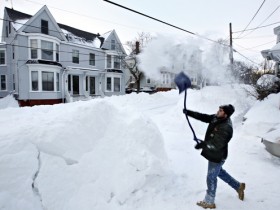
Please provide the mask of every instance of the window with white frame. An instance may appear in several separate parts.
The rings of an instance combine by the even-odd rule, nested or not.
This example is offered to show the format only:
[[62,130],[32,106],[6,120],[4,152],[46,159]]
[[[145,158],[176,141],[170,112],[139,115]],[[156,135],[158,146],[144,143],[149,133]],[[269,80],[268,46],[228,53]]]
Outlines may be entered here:
[[38,71],[31,71],[31,90],[34,91],[38,91],[39,89],[39,82]]
[[150,78],[147,78],[146,81],[147,84],[150,84],[151,82]]
[[6,50],[2,49],[0,49],[0,65],[5,65],[6,63]]
[[89,55],[89,65],[95,66],[95,54],[91,53]]
[[116,55],[110,55],[108,54],[106,58],[107,61],[105,62],[107,62],[106,65],[107,68],[120,69],[121,69],[121,57]]
[[41,55],[42,59],[46,60],[50,60],[52,61],[54,60],[53,49],[53,42],[52,42],[41,40]]
[[31,91],[60,91],[60,83],[59,78],[60,80],[60,75],[58,72],[52,71],[44,71],[32,70],[30,74],[30,80],[31,82],[30,87]]
[[119,76],[110,75],[106,76],[106,91],[109,92],[120,92],[121,90],[121,77]]
[[42,91],[54,91],[54,72],[47,72],[43,71],[42,74]]
[[171,76],[167,73],[162,73],[162,84],[169,84],[170,78],[169,77]]
[[120,92],[121,87],[120,86],[120,78],[119,77],[115,77],[113,78],[114,84],[114,92]]
[[38,59],[38,40],[36,39],[31,39],[30,42],[30,46],[31,52],[30,50],[31,54],[31,59]]
[[111,55],[107,55],[107,60],[106,58],[107,62],[107,66],[106,64],[107,68],[112,68],[112,56]]
[[31,38],[29,41],[30,53],[29,57],[31,58],[29,59],[40,59],[52,61],[59,61],[59,44],[55,41],[42,39],[40,38]]
[[121,69],[121,64],[120,66],[121,62],[120,57],[118,56],[114,56],[114,68],[117,69]]
[[79,64],[79,51],[77,50],[73,50],[72,53],[72,62],[75,63]]
[[0,90],[3,91],[3,90],[7,90],[7,84],[5,83],[7,83],[6,79],[7,81],[6,76],[7,75],[0,75],[0,82],[1,82],[0,86]]

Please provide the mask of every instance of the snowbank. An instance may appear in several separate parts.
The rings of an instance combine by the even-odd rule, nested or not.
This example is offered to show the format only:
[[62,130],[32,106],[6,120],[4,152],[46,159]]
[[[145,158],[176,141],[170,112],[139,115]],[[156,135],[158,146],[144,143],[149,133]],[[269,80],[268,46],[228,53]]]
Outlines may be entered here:
[[248,112],[244,117],[246,120],[245,119],[243,130],[248,134],[261,137],[266,139],[270,141],[277,142],[280,140],[280,120],[279,122],[280,116],[280,93],[276,94],[271,94],[266,98],[262,101],[256,101],[254,105]]
[[[27,209],[32,210],[50,209],[55,210],[94,210],[161,210],[202,209],[194,204],[204,198],[206,187],[207,161],[200,155],[200,151],[195,150],[192,133],[182,112],[185,95],[179,94],[177,90],[149,95],[144,93],[125,95],[52,106],[37,106],[30,108],[8,108],[0,110],[0,209],[7,210]],[[234,128],[234,134],[229,146],[229,156],[223,168],[228,171],[237,179],[247,184],[244,201],[239,201],[236,191],[219,181],[216,199],[217,209],[237,210],[257,209],[255,210],[276,209],[280,206],[279,193],[280,184],[278,180],[280,172],[280,160],[266,151],[258,136],[272,138],[280,137],[279,94],[273,94],[263,101],[258,101],[246,94],[248,86],[238,85],[214,86],[198,90],[188,90],[187,108],[200,112],[212,114],[218,110],[219,105],[231,103],[235,106],[236,110],[232,117]],[[208,125],[194,119],[190,119],[198,137],[203,138]],[[243,122],[244,115],[247,119]]]
[[0,111],[1,118],[0,137],[1,141],[0,154],[0,202],[1,209],[40,209],[40,199],[44,208],[55,210],[67,209],[72,210],[79,208],[84,210],[93,208],[105,210],[104,206],[108,207],[125,203],[130,197],[134,193],[145,184],[150,177],[165,174],[163,168],[166,168],[167,159],[161,134],[154,123],[129,106],[121,107],[115,105],[108,99],[94,100],[87,102],[78,102],[71,104],[51,106],[41,106],[30,108],[24,108],[13,110],[9,109]]
[[1,99],[0,100],[0,109],[3,109],[13,107],[19,107],[18,103],[14,98],[12,95],[9,95]]

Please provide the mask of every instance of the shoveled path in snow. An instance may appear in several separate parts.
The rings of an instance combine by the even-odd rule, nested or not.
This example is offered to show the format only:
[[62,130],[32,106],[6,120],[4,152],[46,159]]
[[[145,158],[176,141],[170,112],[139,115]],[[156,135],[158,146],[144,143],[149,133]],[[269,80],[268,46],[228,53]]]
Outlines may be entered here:
[[[178,96],[178,103],[169,104],[170,99],[168,95],[163,95],[167,98],[161,98],[162,106],[146,107],[141,105],[143,113],[147,115],[156,123],[164,138],[166,150],[169,160],[171,170],[174,174],[171,175],[174,183],[163,192],[161,192],[156,196],[158,200],[162,199],[165,203],[165,209],[202,209],[194,204],[205,196],[206,184],[207,162],[200,154],[200,152],[194,149],[195,141],[194,143],[192,133],[182,112],[183,104],[183,96]],[[279,180],[280,172],[280,159],[272,156],[266,152],[260,138],[247,134],[242,125],[242,117],[247,109],[237,112],[237,116],[233,117],[234,129],[234,136],[230,143],[229,150],[229,156],[223,168],[239,180],[246,183],[245,198],[243,202],[238,199],[237,193],[226,184],[218,179],[218,186],[216,198],[216,205],[218,209],[236,210],[237,209],[243,210],[254,209],[259,210],[274,209],[278,209],[280,204],[279,195],[280,184]],[[203,138],[205,130],[208,125],[192,120],[191,121],[196,131],[197,136]],[[170,94],[170,97],[174,103],[174,95]],[[196,107],[190,102],[192,109]],[[197,107],[202,112],[201,106]],[[208,108],[213,110],[213,107]]]

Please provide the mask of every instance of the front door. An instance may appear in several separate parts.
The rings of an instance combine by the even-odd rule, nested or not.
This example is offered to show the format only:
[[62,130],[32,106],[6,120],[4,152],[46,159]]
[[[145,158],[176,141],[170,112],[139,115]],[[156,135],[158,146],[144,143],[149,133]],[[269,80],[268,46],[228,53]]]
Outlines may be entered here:
[[73,87],[72,85],[73,89],[73,95],[79,95],[79,76],[75,75],[73,75]]
[[95,77],[90,77],[90,86],[89,91],[90,89],[90,95],[95,95],[96,94],[95,87]]

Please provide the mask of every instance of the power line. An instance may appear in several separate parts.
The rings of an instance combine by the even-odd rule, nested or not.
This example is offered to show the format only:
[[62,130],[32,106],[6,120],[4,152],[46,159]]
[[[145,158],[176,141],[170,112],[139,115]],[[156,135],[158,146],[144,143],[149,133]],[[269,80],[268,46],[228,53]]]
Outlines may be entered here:
[[240,38],[245,38],[243,37],[247,36],[253,32],[258,28],[272,16],[280,7],[280,5],[278,6],[277,7],[266,19],[253,30],[242,37]]
[[[141,15],[149,18],[162,23],[170,26],[183,31],[188,33],[199,37],[203,39],[207,39],[206,40],[214,42],[219,44],[222,45],[229,47],[231,46],[229,45],[227,45],[213,40],[206,37],[201,36],[195,33],[181,28],[176,26],[160,20],[144,14],[140,12],[134,10],[121,5],[108,0],[104,0],[104,1],[112,4],[122,8],[130,11]],[[260,65],[248,58],[237,51],[236,50],[232,50],[235,52],[239,54],[243,57],[250,61],[251,62],[258,65]]]
[[240,51],[246,51],[244,50],[252,52],[257,53],[259,54],[260,52],[256,50],[251,50],[244,47],[240,45],[235,43],[234,46],[237,46],[243,49],[243,50]]
[[266,21],[279,9],[280,5],[266,18],[260,25],[261,25]]
[[106,2],[122,8],[138,14],[154,20],[164,24],[172,27],[185,32],[198,37],[209,41],[217,43],[221,45],[223,45],[229,47],[230,47],[230,46],[219,42],[211,39],[207,37],[202,36],[198,34],[185,29],[179,27],[174,25],[158,19],[145,14],[129,8],[116,3],[108,0],[103,0]]
[[[263,26],[253,28],[245,30],[245,31],[249,31],[256,30],[257,29],[266,27],[271,26],[277,24],[279,24],[280,22],[280,21],[273,23]],[[244,30],[240,31],[236,31],[231,33],[238,33],[243,31]]]
[[193,35],[197,35],[196,34],[192,32],[176,26],[166,22],[150,16],[145,14],[129,8],[113,2],[112,1],[104,0],[104,1],[112,4],[122,8],[130,11],[141,15],[149,18],[162,23],[170,26],[183,31]]
[[[128,28],[133,28],[142,30],[142,28],[137,28],[139,27],[132,26],[121,24],[120,23],[107,20],[98,18],[96,17],[90,16],[83,14],[82,14],[75,12],[63,9],[49,5],[48,6],[48,7],[58,10],[72,14],[85,17],[91,19],[95,19],[101,21],[110,23],[122,26]],[[32,1],[33,0],[26,0],[24,1],[30,2],[34,4],[45,5],[45,4],[40,3]]]
[[[41,29],[41,27],[35,26],[30,25],[25,23],[21,23],[16,21],[12,21],[10,22],[16,23],[30,27],[37,28],[37,29]],[[130,46],[129,44],[119,43],[115,43],[115,45],[123,47],[124,46]],[[56,30],[53,30],[49,29],[49,31],[57,32],[58,33],[62,33]],[[105,43],[112,43],[109,41],[103,41],[103,45]],[[5,21],[11,21],[9,20],[0,18],[0,20]],[[85,46],[89,46],[87,45],[81,44],[81,47]],[[71,53],[72,52],[60,51],[61,52]],[[8,36],[11,37],[16,38],[16,36]],[[1,37],[7,37],[5,36],[0,36]],[[97,47],[98,48],[94,47],[97,49],[101,49]],[[11,45],[9,44],[5,43],[7,44],[5,45]],[[79,38],[78,36],[74,35],[75,36]],[[18,46],[21,47],[25,47],[23,46]],[[64,32],[63,34],[65,35]],[[35,48],[38,49],[40,48]],[[86,40],[85,42],[87,42]],[[75,44],[74,42],[73,44]],[[14,46],[16,46],[15,44]],[[35,49],[34,47],[33,49]]]
[[254,19],[262,7],[266,0],[264,0],[260,6],[257,11],[254,15],[253,17],[242,32],[241,32],[237,38],[241,36],[251,23]]
[[275,43],[275,39],[274,41],[267,42],[263,44],[258,45],[253,47],[248,48],[242,47],[242,46],[235,43],[237,45],[247,50],[249,50],[260,47],[261,46],[267,45],[268,44]]
[[[38,29],[41,29],[41,27],[30,25],[25,23],[21,23],[16,21],[11,21],[6,19],[0,18],[0,20],[8,22],[10,21],[11,22],[19,24],[23,26],[23,25],[26,26]],[[51,31],[61,34],[65,35],[64,33],[57,30],[53,30],[49,29],[49,31]],[[120,43],[115,43],[115,44],[120,46],[122,45],[126,45],[128,44]],[[109,41],[105,41],[102,43],[110,43]],[[14,37],[14,38],[17,36],[8,36],[10,37]],[[79,37],[77,36],[73,34],[74,36]],[[0,36],[3,37],[7,37],[5,36]],[[78,29],[76,30],[80,30],[80,31],[82,30]],[[102,37],[102,34],[101,37],[103,38],[105,37]],[[70,33],[72,34],[71,31]],[[64,28],[63,30],[65,30]],[[97,36],[96,37],[97,39]]]
[[[198,37],[204,39],[208,40],[209,41],[217,43],[221,45],[223,45],[227,47],[231,47],[229,45],[222,43],[219,42],[208,38],[200,35],[198,34],[184,29],[168,23],[152,17],[139,12],[123,6],[110,1],[104,0],[105,1],[109,3],[113,4],[120,7],[131,11],[149,18],[157,21],[170,26],[183,31]],[[73,53],[71,52],[66,52],[69,53]],[[249,59],[248,59],[248,60],[252,61]],[[62,52],[64,51],[59,51]],[[25,45],[24,47],[26,47]],[[28,48],[30,48],[29,46]]]
[[[55,50],[50,50],[42,48],[34,47],[27,46],[14,44],[10,44],[6,43],[5,45],[14,46],[24,48],[31,49],[40,50],[44,50],[49,51],[56,52]],[[73,54],[73,51],[66,51],[60,50],[57,52],[61,53],[66,53]],[[89,56],[90,53],[80,53],[79,51],[79,55],[85,55]],[[105,56],[95,54],[96,57],[103,57]],[[119,56],[121,56],[120,54]]]
[[262,36],[258,36],[252,37],[238,38],[232,38],[237,40],[242,39],[256,39],[269,38],[276,37],[273,35],[266,35]]
[[[128,8],[120,5],[119,6],[126,8],[132,11],[145,16],[153,19],[163,23],[171,26],[183,31],[188,32],[191,34],[206,40],[213,42],[229,47],[229,45],[223,44],[209,38],[205,37],[193,32],[191,32],[176,26],[165,22],[160,20],[144,14]],[[66,10],[51,6],[49,6],[49,7],[66,12],[77,15],[86,17],[92,19],[98,19],[106,22],[110,22],[121,26],[121,24],[109,21],[104,20],[97,18],[74,12]],[[43,5],[45,5],[31,0],[24,0],[35,4]],[[109,3],[113,3],[112,4],[119,5],[111,1],[106,1]],[[137,27],[126,26],[127,27],[131,28],[135,28]],[[122,25],[123,26],[124,26],[126,25]]]
[[234,49],[234,52],[238,53],[238,54],[251,62],[259,66],[261,65],[253,61],[239,52],[238,51]]

